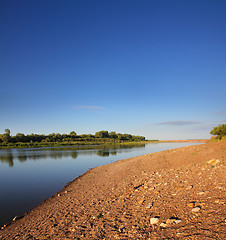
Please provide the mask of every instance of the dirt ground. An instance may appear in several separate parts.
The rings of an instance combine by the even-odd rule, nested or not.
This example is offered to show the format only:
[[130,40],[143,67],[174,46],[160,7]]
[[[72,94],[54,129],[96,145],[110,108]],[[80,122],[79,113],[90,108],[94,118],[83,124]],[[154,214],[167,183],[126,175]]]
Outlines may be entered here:
[[226,154],[226,140],[214,143],[208,143],[201,145],[195,145],[146,155],[119,161],[111,164],[92,169],[66,186],[63,190],[44,202],[21,218],[0,230],[0,239],[226,239],[226,210],[225,206]]

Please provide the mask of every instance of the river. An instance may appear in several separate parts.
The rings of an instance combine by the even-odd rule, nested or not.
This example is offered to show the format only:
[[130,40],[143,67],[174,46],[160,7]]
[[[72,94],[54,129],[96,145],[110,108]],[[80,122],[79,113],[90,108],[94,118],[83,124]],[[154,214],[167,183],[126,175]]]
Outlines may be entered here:
[[0,226],[12,220],[15,216],[19,216],[32,209],[43,201],[62,189],[65,185],[91,168],[111,163],[118,160],[143,155],[148,153],[157,152],[169,149],[177,148],[201,143],[181,142],[175,143],[157,143],[126,145],[94,146],[76,146],[64,147],[44,148],[0,150]]

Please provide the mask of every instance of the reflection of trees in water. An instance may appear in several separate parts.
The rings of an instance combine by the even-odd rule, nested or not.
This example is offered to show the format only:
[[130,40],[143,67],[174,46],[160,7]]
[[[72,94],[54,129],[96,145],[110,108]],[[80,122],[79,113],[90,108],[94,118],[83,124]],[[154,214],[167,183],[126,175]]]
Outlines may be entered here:
[[[132,144],[124,145],[116,144],[118,145],[96,146],[87,146],[65,147],[46,148],[40,149],[30,149],[25,151],[21,150],[14,152],[13,153],[10,149],[8,152],[2,153],[5,155],[0,156],[0,161],[2,162],[6,162],[9,164],[9,168],[14,166],[14,160],[17,159],[22,163],[28,160],[32,160],[35,161],[37,160],[51,158],[56,159],[60,159],[70,157],[74,159],[75,159],[80,155],[95,155],[103,157],[107,157],[111,155],[117,155],[117,153],[121,153],[125,151],[123,150],[134,148],[144,148],[146,144]],[[85,150],[91,150],[89,151],[83,151]]]
[[101,150],[99,150],[97,151],[97,155],[103,157],[109,157],[111,155],[115,155],[113,156],[117,155],[117,151],[116,150],[108,149],[103,150],[105,149]]
[[71,157],[75,159],[78,157],[78,153],[76,152],[72,152]]
[[11,156],[9,153],[8,155],[1,157],[0,156],[0,161],[4,163],[5,162],[7,162],[9,165],[9,167],[13,167],[14,165],[12,153]]
[[98,156],[104,157],[108,157],[110,153],[108,152],[110,151],[104,150],[98,150],[97,153]]
[[25,162],[27,160],[27,156],[21,155],[23,156],[18,156],[18,160],[21,162]]

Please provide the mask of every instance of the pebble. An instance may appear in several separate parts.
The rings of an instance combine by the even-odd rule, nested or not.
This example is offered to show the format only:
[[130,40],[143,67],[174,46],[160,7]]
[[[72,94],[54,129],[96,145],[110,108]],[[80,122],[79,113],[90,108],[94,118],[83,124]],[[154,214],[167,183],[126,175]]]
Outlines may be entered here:
[[149,203],[146,207],[147,208],[151,208],[153,206],[153,202]]
[[144,202],[144,200],[140,200],[139,199],[138,204],[143,204]]
[[202,192],[197,193],[198,195],[202,195],[206,193],[202,191]]
[[19,219],[18,215],[17,217],[16,215],[13,219],[13,221],[15,221]]
[[174,223],[177,224],[181,223],[183,221],[179,219],[177,221],[176,219]]
[[167,226],[167,224],[166,223],[162,223],[161,222],[160,227],[166,228]]
[[224,202],[219,200],[218,198],[216,201],[215,199],[215,203],[222,204],[224,204]]
[[206,164],[215,165],[220,163],[220,160],[218,159],[212,159],[206,162],[208,163]]
[[166,222],[166,224],[171,224],[176,220],[174,219],[167,219]]
[[201,208],[200,207],[196,207],[192,209],[192,212],[197,213],[195,212],[199,212]]
[[159,217],[155,217],[150,219],[150,224],[152,225],[160,223],[159,222]]
[[178,218],[172,217],[166,220],[166,224],[174,224],[172,223],[177,224],[178,224],[182,222],[182,220]]

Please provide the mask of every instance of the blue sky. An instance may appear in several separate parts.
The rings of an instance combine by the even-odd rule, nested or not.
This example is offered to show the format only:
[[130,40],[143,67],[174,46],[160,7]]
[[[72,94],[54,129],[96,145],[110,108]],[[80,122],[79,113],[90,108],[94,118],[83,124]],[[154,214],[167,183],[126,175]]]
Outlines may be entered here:
[[73,130],[80,134],[105,130],[144,136],[148,139],[176,139],[209,138],[209,132],[215,126],[224,122],[226,116],[226,0],[221,0],[169,0],[107,0],[67,0],[29,1],[4,0],[0,2],[0,81],[1,85],[0,112],[0,133],[4,133],[4,129],[9,128],[14,136],[17,132],[29,133],[68,133]]

